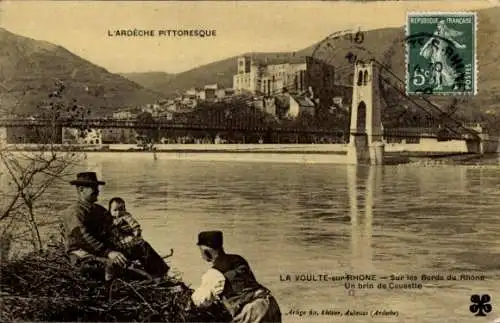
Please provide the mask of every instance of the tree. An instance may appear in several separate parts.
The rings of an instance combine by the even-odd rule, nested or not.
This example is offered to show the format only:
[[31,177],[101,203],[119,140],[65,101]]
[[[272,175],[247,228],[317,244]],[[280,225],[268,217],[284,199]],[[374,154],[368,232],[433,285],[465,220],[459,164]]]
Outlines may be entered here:
[[[57,144],[53,141],[62,133],[62,129],[57,120],[62,117],[71,118],[82,118],[89,113],[86,109],[76,104],[76,100],[71,100],[72,106],[68,106],[66,95],[66,86],[60,81],[56,81],[54,91],[48,96],[48,101],[39,107],[40,111],[38,117],[48,121],[48,126],[41,128],[36,128],[35,133],[39,139],[35,151],[14,151],[9,145],[5,145],[0,148],[0,202],[0,239],[2,246],[10,246],[12,242],[24,244],[28,242],[34,250],[41,250],[44,245],[44,238],[41,233],[41,228],[49,226],[53,229],[58,222],[50,213],[54,211],[49,209],[39,213],[41,201],[46,197],[48,189],[67,176],[73,165],[77,164],[82,158],[81,154],[74,152],[64,152],[59,150]],[[2,257],[8,257],[8,252],[3,250]],[[82,136],[86,129],[81,129]]]
[[265,112],[254,107],[250,103],[254,101],[244,96],[239,96],[226,101],[218,102],[201,102],[192,112],[188,114],[186,122],[190,125],[207,127],[207,131],[202,133],[210,135],[212,140],[214,140],[220,129],[224,129],[224,136],[231,142],[257,142],[260,137],[257,133],[262,132],[274,123],[274,118]]
[[151,113],[147,112],[142,112],[137,116],[136,120],[136,124],[138,128],[137,132],[138,134],[137,138],[141,145],[144,150],[153,150],[155,145],[159,140],[159,136],[158,123],[152,115]]

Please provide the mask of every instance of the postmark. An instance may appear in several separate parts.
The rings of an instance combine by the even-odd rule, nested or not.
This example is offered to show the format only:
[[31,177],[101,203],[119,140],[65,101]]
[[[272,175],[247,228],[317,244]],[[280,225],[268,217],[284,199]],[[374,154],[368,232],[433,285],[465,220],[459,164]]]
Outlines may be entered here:
[[[388,48],[384,51],[379,48],[371,48],[365,41],[368,35],[360,29],[356,30],[345,30],[333,33],[327,37],[317,45],[312,54],[312,59],[322,62],[325,65],[334,68],[334,81],[336,85],[353,86],[354,63],[373,63],[375,77],[372,79],[373,85],[377,90],[384,107],[390,108],[394,105],[392,101],[400,103],[405,93],[404,84],[404,76],[399,76],[395,66],[399,62],[394,62],[394,58],[398,56],[396,52],[399,45],[405,43],[401,37],[397,39],[390,45],[376,44]],[[311,71],[313,77],[325,77],[323,70],[313,68]],[[392,100],[391,89],[396,89],[399,94],[396,100]],[[405,62],[400,62],[401,67]]]
[[[368,62],[375,58],[372,52],[366,49],[364,44],[365,34],[361,29],[356,30],[352,29],[345,29],[347,30],[338,31],[331,34],[324,39],[315,47],[311,56],[313,63],[320,63],[323,68],[312,68],[311,71],[314,77],[328,77],[333,76],[334,82],[341,85],[352,85],[351,76],[354,70],[353,65],[356,62]],[[329,76],[327,71],[325,74],[325,67],[332,70]]]
[[[418,42],[423,37],[411,38],[405,37],[403,32],[400,36],[395,34],[392,44],[385,45],[369,40],[370,33],[359,30],[344,30],[330,35],[317,45],[312,55],[312,59],[320,62],[323,68],[312,68],[308,71],[314,79],[333,78],[335,86],[339,85],[352,86],[354,75],[354,64],[372,62],[374,76],[372,80],[373,86],[382,105],[383,118],[389,127],[414,126],[427,126],[447,123],[460,106],[466,103],[470,96],[464,96],[434,95],[432,86],[424,87],[416,96],[406,94],[405,71],[405,45],[411,41]],[[324,85],[325,81],[320,81],[319,86]],[[324,71],[332,69],[332,73]]]
[[475,12],[410,12],[407,14],[405,52],[406,64],[406,95],[422,94],[445,95],[477,95],[477,59],[476,46],[477,16]]
[[[373,70],[372,85],[377,94],[377,99],[381,100],[382,112],[384,115],[398,113],[394,110],[398,110],[403,98],[405,92],[404,85],[404,77],[397,77],[397,73],[393,67],[394,63],[392,59],[394,55],[390,53],[395,51],[395,46],[380,44],[369,39],[370,33],[359,29],[357,30],[345,30],[333,33],[318,44],[312,54],[312,58],[328,69],[333,69],[334,87],[352,88],[354,84],[354,65],[358,63],[372,63]],[[308,67],[308,71],[310,71],[313,77],[320,79],[326,77],[326,79],[332,75],[325,75],[325,68],[321,69],[310,68]],[[403,39],[399,38],[398,43],[403,45]],[[385,50],[378,46],[388,47],[389,51]],[[400,62],[401,68],[403,68],[403,62]],[[318,82],[322,85],[326,82]],[[385,116],[384,119],[390,119]]]
[[[394,40],[392,44],[388,45],[370,41],[370,33],[359,29],[357,30],[345,30],[333,33],[318,44],[312,54],[312,58],[334,69],[334,83],[341,86],[352,87],[354,79],[354,64],[359,63],[372,63],[374,76],[371,80],[378,96],[381,101],[384,113],[394,113],[405,99],[405,87],[403,74],[398,71],[398,65],[401,65],[399,70],[403,70],[404,60],[397,61],[398,55],[398,46],[401,47],[401,58],[402,56],[402,46],[404,43],[404,39],[400,37]],[[325,77],[324,69],[315,74],[316,69],[311,69],[312,77],[320,78]],[[386,47],[386,49],[380,47]]]

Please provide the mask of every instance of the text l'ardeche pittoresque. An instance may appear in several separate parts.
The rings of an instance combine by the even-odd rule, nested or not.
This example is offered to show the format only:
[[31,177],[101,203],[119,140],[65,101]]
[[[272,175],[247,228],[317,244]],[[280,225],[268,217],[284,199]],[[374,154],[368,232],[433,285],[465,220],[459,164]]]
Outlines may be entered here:
[[109,29],[106,34],[110,37],[197,37],[201,38],[210,37],[214,37],[217,35],[216,30],[210,29],[148,29],[134,29]]

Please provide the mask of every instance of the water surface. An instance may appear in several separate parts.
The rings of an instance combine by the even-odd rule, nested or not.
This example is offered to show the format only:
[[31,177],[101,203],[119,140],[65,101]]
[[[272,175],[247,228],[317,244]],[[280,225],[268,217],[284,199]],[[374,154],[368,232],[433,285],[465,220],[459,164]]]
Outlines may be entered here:
[[[498,214],[500,206],[500,168],[478,169],[467,167],[431,167],[387,166],[378,168],[334,165],[251,163],[155,160],[148,154],[138,154],[124,158],[117,154],[96,154],[90,154],[78,171],[95,170],[107,183],[99,200],[104,206],[112,196],[121,196],[127,201],[129,210],[140,220],[147,240],[162,253],[176,250],[169,264],[188,282],[196,286],[207,266],[201,259],[195,243],[198,231],[216,229],[224,230],[226,251],[243,255],[250,263],[259,281],[272,290],[279,302],[286,322],[304,321],[309,322],[486,322],[500,315],[494,311],[500,307],[500,227]],[[346,273],[371,274],[386,276],[393,274],[414,274],[423,285],[423,289],[397,290],[362,289],[349,296],[343,282],[312,282],[282,281],[284,277],[301,273],[339,275]],[[319,311],[326,309],[368,311],[379,309],[398,311],[399,316],[386,318],[286,315],[290,310],[307,311],[311,309]],[[494,312],[486,318],[475,317],[469,311],[470,295],[486,293],[491,295]],[[485,281],[420,281],[420,274],[484,274]],[[73,199],[74,191],[63,185],[57,191],[58,203],[67,204]]]

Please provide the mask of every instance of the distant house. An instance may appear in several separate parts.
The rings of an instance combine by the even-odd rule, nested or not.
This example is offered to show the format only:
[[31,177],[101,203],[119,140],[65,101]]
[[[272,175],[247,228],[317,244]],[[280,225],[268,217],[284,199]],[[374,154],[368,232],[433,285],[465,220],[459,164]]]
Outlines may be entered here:
[[177,104],[176,109],[177,111],[181,110],[185,110],[187,109],[191,110],[195,108],[198,104],[197,100],[192,98],[183,98],[179,104]]
[[82,133],[81,129],[71,128],[63,128],[62,136],[63,136],[62,140],[63,144],[73,144],[96,145],[102,145],[102,129],[90,129]]
[[316,106],[312,100],[305,96],[301,95],[291,95],[286,93],[279,95],[275,96],[274,101],[275,105],[276,116],[281,119],[288,118],[296,118],[301,114],[306,113],[314,115]]
[[166,108],[162,110],[158,115],[159,118],[169,120],[173,120],[176,109]]
[[131,119],[135,118],[135,114],[130,111],[124,110],[122,111],[118,111],[113,113],[113,119]]
[[218,84],[212,84],[208,85],[205,85],[204,89],[207,90],[207,89],[211,89],[215,90],[219,89],[219,88]]
[[307,113],[311,115],[314,115],[315,110],[315,106],[314,102],[310,99],[304,96],[300,96],[292,95],[291,97],[290,95],[288,116],[294,118],[298,116],[303,113]]
[[192,88],[188,90],[187,90],[183,96],[181,97],[184,98],[188,98],[194,100],[205,100],[206,98],[206,94],[204,89],[198,88]]
[[101,145],[102,143],[102,130],[100,129],[90,129],[83,138],[82,143],[86,144],[97,145]]
[[219,90],[218,86],[217,84],[214,84],[210,85],[206,85],[204,88],[205,95],[205,99],[208,100],[216,99],[217,97],[217,93]]
[[235,95],[235,90],[232,88],[226,88],[225,90],[224,88],[224,93],[225,91],[224,96],[226,97]]

